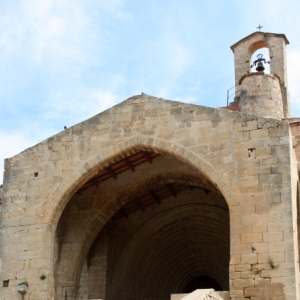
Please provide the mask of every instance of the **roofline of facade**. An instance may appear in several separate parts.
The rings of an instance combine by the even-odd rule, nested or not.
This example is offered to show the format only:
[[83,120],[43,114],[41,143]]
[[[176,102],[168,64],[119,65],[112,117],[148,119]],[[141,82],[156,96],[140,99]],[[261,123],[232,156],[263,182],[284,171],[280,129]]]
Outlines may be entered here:
[[257,31],[253,33],[240,40],[234,44],[230,47],[233,52],[235,48],[245,41],[253,37],[254,36],[259,35],[263,35],[263,37],[279,37],[283,39],[285,41],[286,45],[290,43],[289,42],[285,35],[286,34],[280,34],[272,33]]

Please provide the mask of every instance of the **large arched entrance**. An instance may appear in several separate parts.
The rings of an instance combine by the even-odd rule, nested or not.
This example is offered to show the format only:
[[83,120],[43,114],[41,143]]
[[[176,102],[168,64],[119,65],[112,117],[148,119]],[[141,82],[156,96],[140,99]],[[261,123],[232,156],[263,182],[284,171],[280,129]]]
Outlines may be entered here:
[[[204,286],[218,287],[222,290],[229,290],[229,257],[230,253],[229,232],[229,212],[228,205],[217,187],[202,174],[189,165],[169,154],[156,152],[149,151],[138,151],[118,159],[103,169],[82,185],[68,203],[61,217],[57,228],[56,251],[56,289],[57,299],[104,299],[108,300],[119,299],[169,299],[171,293],[183,293],[190,287],[200,288]],[[72,283],[72,269],[76,272]]]

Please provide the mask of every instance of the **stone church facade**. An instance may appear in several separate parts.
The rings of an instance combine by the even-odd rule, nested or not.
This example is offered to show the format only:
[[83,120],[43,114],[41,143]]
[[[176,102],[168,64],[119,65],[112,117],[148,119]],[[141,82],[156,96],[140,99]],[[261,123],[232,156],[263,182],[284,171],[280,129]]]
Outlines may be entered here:
[[[255,32],[232,46],[235,58],[236,98],[227,108],[212,108],[161,99],[145,95],[134,96],[115,106],[42,142],[5,161],[4,180],[2,190],[0,242],[1,273],[0,300],[22,299],[17,285],[25,280],[28,284],[24,299],[37,300],[95,299],[116,300],[168,300],[171,294],[187,293],[196,288],[212,287],[220,291],[226,291],[231,300],[246,299],[299,299],[299,253],[298,240],[299,198],[300,119],[290,117],[285,50],[288,41],[284,34]],[[262,71],[250,73],[251,57],[254,51],[267,46],[270,56],[270,75]]]

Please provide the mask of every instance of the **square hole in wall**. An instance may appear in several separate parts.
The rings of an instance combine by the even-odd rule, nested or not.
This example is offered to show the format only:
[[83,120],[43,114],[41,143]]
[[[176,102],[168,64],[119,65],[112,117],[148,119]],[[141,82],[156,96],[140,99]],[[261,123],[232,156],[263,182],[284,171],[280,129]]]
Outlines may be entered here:
[[9,285],[9,280],[4,280],[3,283],[3,287],[8,287]]

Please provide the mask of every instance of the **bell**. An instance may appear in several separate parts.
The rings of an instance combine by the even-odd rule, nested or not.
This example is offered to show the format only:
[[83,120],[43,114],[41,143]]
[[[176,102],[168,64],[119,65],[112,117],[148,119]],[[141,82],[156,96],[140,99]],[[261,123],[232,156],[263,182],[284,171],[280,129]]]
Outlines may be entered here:
[[257,66],[256,71],[261,72],[265,70],[263,63],[260,61],[259,61]]

